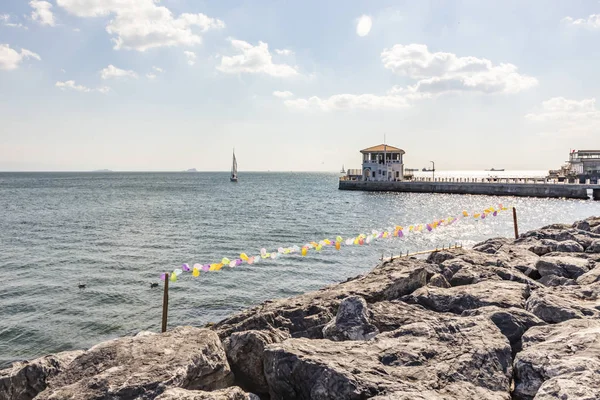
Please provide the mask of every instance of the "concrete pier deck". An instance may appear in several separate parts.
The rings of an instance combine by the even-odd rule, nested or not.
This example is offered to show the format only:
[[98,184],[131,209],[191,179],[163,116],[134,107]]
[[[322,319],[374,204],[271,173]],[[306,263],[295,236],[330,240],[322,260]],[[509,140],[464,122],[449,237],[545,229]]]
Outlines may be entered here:
[[450,178],[444,178],[428,181],[393,181],[387,182],[367,181],[339,180],[339,190],[378,191],[424,193],[439,193],[507,196],[586,199],[600,200],[600,185],[594,184],[571,184],[540,182],[536,181],[529,183],[515,183],[508,180],[501,182],[489,182],[458,180]]

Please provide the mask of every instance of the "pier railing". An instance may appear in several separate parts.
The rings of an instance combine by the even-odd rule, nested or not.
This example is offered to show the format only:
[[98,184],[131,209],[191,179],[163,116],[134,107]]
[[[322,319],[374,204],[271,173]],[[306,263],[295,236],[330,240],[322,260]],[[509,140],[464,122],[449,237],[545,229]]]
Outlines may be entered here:
[[[588,178],[584,183],[578,182],[559,181],[555,179],[551,179],[538,177],[531,177],[527,178],[523,177],[480,177],[476,178],[462,177],[461,178],[449,177],[434,178],[430,177],[412,177],[414,178],[402,180],[401,182],[429,182],[452,183],[479,183],[526,184],[545,184],[568,185],[600,185],[600,183],[596,184],[592,183]],[[351,179],[346,176],[342,176],[339,180],[346,181]],[[400,181],[398,180],[390,180],[389,182]],[[385,183],[389,181],[381,181]]]

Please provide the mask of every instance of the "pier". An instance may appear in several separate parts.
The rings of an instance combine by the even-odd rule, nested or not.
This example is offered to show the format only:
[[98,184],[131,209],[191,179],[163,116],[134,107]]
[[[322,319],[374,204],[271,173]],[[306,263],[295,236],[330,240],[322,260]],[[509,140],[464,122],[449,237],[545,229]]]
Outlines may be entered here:
[[339,190],[378,191],[420,193],[437,193],[506,196],[553,198],[587,199],[600,200],[600,184],[580,183],[560,183],[538,178],[534,179],[512,178],[477,179],[473,178],[418,178],[408,181],[367,181],[346,179],[342,178],[339,182]]

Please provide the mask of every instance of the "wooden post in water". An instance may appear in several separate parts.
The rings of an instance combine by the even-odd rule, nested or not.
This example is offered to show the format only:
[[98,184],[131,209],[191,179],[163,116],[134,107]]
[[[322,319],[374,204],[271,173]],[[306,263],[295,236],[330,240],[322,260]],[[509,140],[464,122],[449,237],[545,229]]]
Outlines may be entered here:
[[165,273],[164,289],[163,298],[163,302],[162,323],[162,333],[166,332],[167,328],[167,324],[168,302],[168,284],[170,276],[170,274],[169,273]]
[[515,239],[518,239],[519,235],[518,229],[517,212],[515,207],[513,207],[513,217],[514,227]]

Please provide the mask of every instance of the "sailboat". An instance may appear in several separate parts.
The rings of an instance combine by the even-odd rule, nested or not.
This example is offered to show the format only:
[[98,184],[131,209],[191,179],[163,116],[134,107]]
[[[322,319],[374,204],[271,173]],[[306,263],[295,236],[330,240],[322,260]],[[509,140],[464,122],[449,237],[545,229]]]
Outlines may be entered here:
[[341,170],[340,173],[345,174],[346,172],[344,166],[345,165],[343,165]]
[[232,182],[238,182],[237,162],[236,160],[235,153],[235,149],[233,152],[233,157],[231,173],[230,180]]

